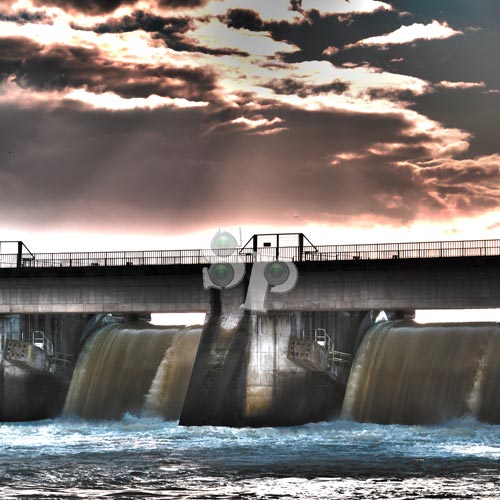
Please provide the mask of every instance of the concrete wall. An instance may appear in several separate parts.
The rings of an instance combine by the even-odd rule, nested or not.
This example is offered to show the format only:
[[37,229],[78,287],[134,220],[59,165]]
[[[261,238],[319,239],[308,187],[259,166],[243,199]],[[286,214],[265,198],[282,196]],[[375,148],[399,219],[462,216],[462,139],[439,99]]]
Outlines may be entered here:
[[205,323],[180,421],[181,425],[219,425],[242,426],[295,425],[329,419],[340,412],[349,369],[336,380],[324,372],[305,369],[288,358],[288,350],[291,337],[298,335],[303,329],[316,328],[341,328],[335,334],[339,345],[355,347],[356,335],[367,313],[306,313],[298,312],[258,314],[238,309],[232,311],[224,307],[217,292],[212,292],[212,310]]
[[203,289],[200,270],[200,275],[158,276],[95,276],[69,277],[13,278],[0,280],[0,314],[55,313],[89,313],[94,314],[110,312],[126,313],[133,312],[205,312],[208,308],[208,293]]
[[300,273],[299,281],[295,289],[287,294],[269,294],[267,304],[270,310],[394,310],[474,308],[493,308],[500,307],[500,259],[496,257],[474,258],[418,259],[379,261],[355,261],[305,264],[299,267]]
[[[380,310],[440,308],[477,308],[500,307],[500,257],[471,257],[470,258],[398,259],[379,261],[360,260],[346,261],[297,263],[300,278],[294,290],[285,294],[268,293],[267,310],[284,311]],[[91,313],[114,312],[118,313],[143,312],[206,312],[209,308],[209,293],[203,289],[201,265],[179,266],[81,269],[65,268],[58,270],[34,269],[0,270],[0,313]],[[237,289],[224,292],[234,300],[240,300],[244,284]],[[246,276],[252,271],[249,264]]]

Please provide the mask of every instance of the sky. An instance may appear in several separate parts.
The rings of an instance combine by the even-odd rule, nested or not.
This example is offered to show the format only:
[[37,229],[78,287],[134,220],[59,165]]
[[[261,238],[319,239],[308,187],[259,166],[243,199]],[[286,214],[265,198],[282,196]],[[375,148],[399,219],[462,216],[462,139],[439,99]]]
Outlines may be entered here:
[[0,240],[24,240],[32,251],[93,250],[173,248],[207,248],[216,229],[242,228],[245,240],[255,232],[302,231],[316,244],[490,238],[499,237],[500,133],[500,2],[496,0],[51,0],[0,0]]

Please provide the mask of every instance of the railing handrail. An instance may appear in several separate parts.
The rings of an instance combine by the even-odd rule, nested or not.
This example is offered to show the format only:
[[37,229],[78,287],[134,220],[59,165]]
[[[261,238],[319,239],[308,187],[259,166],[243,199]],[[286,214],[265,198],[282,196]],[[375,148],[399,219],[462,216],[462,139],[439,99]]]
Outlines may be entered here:
[[48,356],[52,356],[54,352],[53,344],[51,340],[45,335],[44,331],[38,330],[33,330],[31,333],[31,338],[32,344],[40,348],[46,352]]
[[[467,240],[388,243],[373,243],[306,246],[302,247],[290,246],[279,248],[279,259],[293,261],[378,260],[419,258],[420,259],[436,258],[490,256],[500,256],[500,240],[491,239]],[[71,267],[161,265],[210,264],[211,249],[186,249],[181,250],[104,251],[47,253],[0,254],[0,268],[19,267]],[[256,252],[240,253],[240,248],[235,249],[234,254],[223,259],[229,262],[247,262],[276,260],[276,247],[259,247]]]
[[306,340],[311,340],[313,341],[326,350],[328,357],[328,362],[330,367],[334,365],[341,364],[341,365],[346,364],[351,365],[353,357],[352,354],[336,350],[333,339],[332,338],[325,328],[315,328],[314,330],[310,330],[303,328],[299,338]]

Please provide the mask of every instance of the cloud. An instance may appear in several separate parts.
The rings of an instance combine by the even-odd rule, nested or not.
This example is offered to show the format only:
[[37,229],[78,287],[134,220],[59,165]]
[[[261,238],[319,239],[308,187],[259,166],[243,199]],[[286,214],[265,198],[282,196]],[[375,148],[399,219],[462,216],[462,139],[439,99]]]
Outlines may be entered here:
[[453,82],[442,80],[444,81],[440,81],[437,85],[444,88],[451,89],[458,89],[462,90],[465,89],[482,88],[486,87],[484,82]]
[[369,13],[382,9],[383,10],[392,10],[390,3],[373,0],[349,0],[348,2],[344,0],[303,0],[300,2],[303,10],[306,11],[314,9],[319,11],[320,13],[337,14]]
[[22,86],[43,90],[84,89],[96,94],[113,93],[124,98],[147,98],[153,95],[161,97],[182,99],[194,101],[213,100],[216,86],[214,74],[208,69],[196,68],[182,68],[159,65],[129,64],[114,62],[106,58],[99,50],[56,44],[45,46],[23,38],[0,38],[0,78],[13,80]]
[[366,45],[364,46],[375,45],[405,44],[420,40],[444,39],[464,33],[454,30],[445,23],[440,23],[434,20],[431,24],[426,25],[418,23],[408,26],[403,26],[392,32],[384,35],[367,38],[360,40],[354,44],[347,46],[352,47],[360,45]]
[[425,182],[431,194],[437,198],[450,213],[456,212],[461,214],[468,213],[480,213],[486,210],[497,209],[500,197],[500,153],[463,160],[451,159],[433,161],[417,164],[418,174]]
[[345,92],[349,89],[349,83],[341,80],[335,80],[330,83],[319,85],[308,85],[292,78],[286,78],[282,80],[273,80],[268,83],[268,87],[272,89],[276,94],[295,95],[304,98],[308,96],[312,96],[325,93],[328,94],[332,93],[337,94],[341,94]]
[[48,5],[58,7],[64,10],[73,11],[79,11],[88,14],[101,14],[113,12],[120,7],[136,3],[139,0],[97,0],[85,1],[83,2],[79,0],[35,0],[35,5],[43,7]]
[[230,28],[241,29],[241,28],[252,31],[261,31],[263,27],[263,22],[260,16],[256,11],[248,9],[229,9],[226,15],[226,23]]
[[272,56],[279,52],[294,52],[297,48],[289,44],[274,40],[269,34],[261,32],[256,32],[245,29],[234,29],[229,27],[217,20],[213,19],[206,23],[196,23],[195,27],[186,33],[187,38],[194,41],[198,44],[213,49],[234,49],[248,54],[254,56]]
[[27,10],[19,10],[15,11],[5,12],[0,11],[0,21],[4,21],[11,22],[22,25],[22,24],[31,23],[49,22],[51,19],[42,12],[31,12]]
[[189,30],[195,29],[194,21],[188,17],[164,17],[140,10],[129,15],[119,18],[111,18],[106,20],[93,26],[85,27],[74,25],[75,30],[86,30],[101,34],[126,33],[141,31],[152,34],[153,39],[163,41],[168,48],[178,52],[198,52],[213,55],[233,55],[246,56],[248,53],[235,49],[227,49],[229,48],[216,49],[208,48],[193,41],[184,36]]
[[[139,0],[93,0],[89,1],[71,0],[34,0],[35,5],[40,7],[53,6],[58,7],[69,12],[80,12],[89,15],[100,15],[112,13],[121,7],[139,4]],[[157,0],[157,5],[164,8],[171,9],[189,9],[203,7],[207,2],[207,0]]]
[[179,8],[194,8],[202,6],[206,4],[208,0],[159,0],[159,4],[164,7]]
[[100,228],[152,229],[160,225],[167,230],[195,229],[215,224],[262,223],[287,224],[292,211],[307,221],[344,222],[364,215],[398,224],[414,220],[424,211],[445,210],[427,191],[430,182],[419,174],[421,168],[404,162],[411,158],[429,162],[428,144],[434,141],[434,131],[424,127],[418,133],[411,133],[409,118],[404,116],[329,110],[307,111],[283,105],[251,114],[229,109],[223,112],[210,107],[187,109],[163,108],[108,112],[71,106],[69,102],[49,111],[34,105],[23,110],[16,105],[1,105],[0,111],[5,118],[0,126],[0,151],[12,151],[10,158],[0,158],[0,208],[5,217],[19,224],[50,224],[61,227],[74,226]]
[[233,10],[253,11],[257,13],[262,21],[266,23],[273,22],[295,23],[303,21],[303,16],[299,13],[290,8],[290,4],[289,0],[225,0],[223,1],[211,1],[206,4],[205,8],[200,11],[200,17],[206,16],[219,17],[224,17],[229,12]]
[[[417,220],[445,220],[451,215],[493,210],[499,192],[497,113],[499,96],[485,91],[500,88],[500,74],[493,62],[499,33],[475,16],[474,22],[481,30],[468,30],[464,19],[452,12],[452,0],[442,0],[439,10],[431,0],[388,0],[384,2],[353,0],[272,0],[86,2],[55,0],[25,11],[2,8],[0,24],[0,208],[6,218],[20,225],[48,225],[177,231],[234,223],[287,224],[296,220],[333,223],[364,220],[401,225]],[[47,6],[61,5],[65,12]]]

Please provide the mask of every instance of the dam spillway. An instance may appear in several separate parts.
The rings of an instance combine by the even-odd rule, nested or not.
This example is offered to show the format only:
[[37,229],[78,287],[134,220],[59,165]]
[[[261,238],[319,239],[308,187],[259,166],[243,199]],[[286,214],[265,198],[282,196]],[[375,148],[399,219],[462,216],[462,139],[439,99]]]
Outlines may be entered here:
[[378,323],[368,332],[358,351],[350,376],[343,407],[343,416],[357,421],[387,424],[435,424],[469,415],[479,420],[496,424],[500,423],[500,323],[418,324],[411,321]]
[[[216,387],[207,386],[204,373],[194,373],[195,359],[204,353],[200,341],[202,327],[155,327],[145,324],[106,325],[97,330],[86,343],[76,367],[66,401],[65,413],[93,419],[119,419],[128,413],[145,416],[154,415],[189,425],[211,424],[241,426],[289,425],[333,418],[339,415],[356,421],[389,424],[433,424],[470,415],[479,420],[491,423],[500,423],[500,325],[495,323],[419,324],[412,321],[383,321],[371,326],[357,351],[348,381],[345,385],[332,383],[325,375],[296,366],[286,358],[286,347],[290,339],[290,322],[282,315],[265,320],[273,327],[273,337],[265,341],[261,321],[258,331],[249,334],[248,325],[254,320],[246,318],[241,325],[234,321],[228,329],[228,318],[212,319],[212,333],[219,333],[218,348],[210,350],[209,377]],[[198,420],[182,422],[182,414],[186,409]],[[239,358],[230,348],[235,336],[240,350]],[[191,401],[185,401],[190,389]],[[274,365],[274,370],[261,371]],[[263,366],[263,356],[268,364]]]
[[161,416],[167,420],[178,420],[187,388],[201,333],[200,327],[156,327],[144,324],[112,324],[97,329],[86,343],[75,368],[64,407],[64,414],[72,414],[91,419],[120,419],[125,413]]

